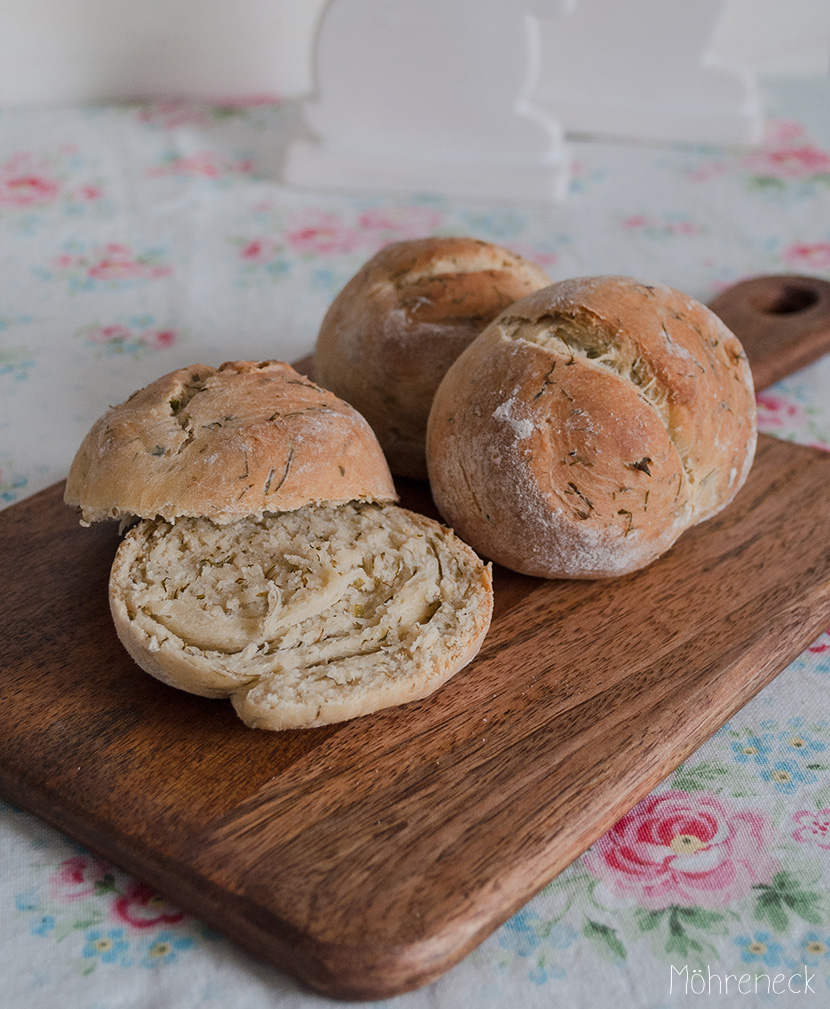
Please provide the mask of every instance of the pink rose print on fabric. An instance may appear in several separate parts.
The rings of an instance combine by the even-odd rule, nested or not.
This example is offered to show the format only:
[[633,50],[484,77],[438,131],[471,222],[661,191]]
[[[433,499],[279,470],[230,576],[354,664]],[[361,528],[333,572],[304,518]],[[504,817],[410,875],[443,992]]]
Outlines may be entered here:
[[170,275],[173,268],[163,261],[163,251],[159,249],[139,251],[120,243],[110,243],[103,246],[89,248],[79,243],[68,243],[65,252],[51,260],[50,269],[38,269],[34,271],[45,280],[66,279],[72,292],[96,289],[121,289]]
[[165,899],[145,884],[133,880],[121,896],[117,897],[113,904],[113,911],[116,918],[136,928],[147,929],[160,924],[171,924],[181,921],[185,918],[185,914],[170,906]]
[[636,214],[623,218],[620,222],[622,228],[627,231],[642,233],[650,237],[657,238],[675,236],[695,236],[703,233],[703,229],[691,220],[674,214],[665,214],[659,217],[648,215]]
[[87,179],[78,182],[77,176],[83,171],[83,162],[80,153],[71,144],[54,150],[39,152],[25,151],[17,152],[0,165],[0,210],[17,211],[38,211],[56,205],[69,212],[83,211],[88,205],[100,202],[104,194],[103,187],[98,182]]
[[757,394],[756,399],[758,411],[758,426],[764,431],[774,431],[792,427],[797,428],[806,424],[806,418],[804,410],[799,404],[787,400],[773,393],[762,391]]
[[376,251],[389,242],[423,237],[435,232],[442,220],[441,213],[426,207],[402,207],[370,208],[359,213],[349,221],[342,220],[338,215],[328,212],[314,212],[294,216],[286,231],[286,241],[289,248],[296,253],[329,254],[345,254],[360,250]]
[[29,207],[49,203],[58,196],[60,190],[59,183],[45,175],[27,174],[17,174],[13,171],[6,170],[0,177],[0,205],[15,207]]
[[754,885],[770,881],[779,865],[766,852],[766,821],[760,812],[736,809],[712,793],[690,793],[672,790],[645,798],[627,814],[585,854],[583,860],[587,869],[617,895],[633,897],[641,907],[657,911],[673,905],[718,908],[748,894]]
[[146,174],[151,177],[177,176],[198,177],[215,180],[227,177],[247,177],[253,174],[254,168],[251,159],[233,159],[215,151],[199,151],[191,154],[169,153],[160,165],[152,166],[146,170]]
[[27,151],[20,151],[8,158],[0,167],[0,207],[15,208],[34,208],[41,207],[52,202],[61,194],[61,184],[60,163],[63,155],[50,156]]
[[735,168],[745,178],[750,187],[778,191],[792,187],[796,192],[816,185],[830,185],[830,152],[821,149],[807,135],[801,124],[792,122],[771,122],[768,127],[762,148],[731,162],[703,162],[688,174],[693,181],[704,183]]
[[218,98],[209,104],[182,99],[164,99],[143,104],[137,108],[137,122],[157,130],[172,130],[185,126],[192,126],[206,128],[232,118],[239,118],[256,109],[281,106],[282,100],[279,95],[269,93],[240,97]]
[[825,631],[819,639],[809,646],[808,651],[813,654],[830,654],[830,631]]
[[88,344],[97,348],[107,355],[130,354],[134,356],[140,356],[142,352],[163,350],[175,345],[179,337],[177,329],[155,326],[152,316],[134,317],[127,322],[116,322],[106,325],[94,325],[80,329],[79,334]]
[[767,150],[743,157],[741,164],[743,168],[752,174],[764,178],[771,178],[783,181],[810,178],[826,175],[830,177],[830,155],[811,143],[803,143],[799,145]]
[[275,241],[266,237],[252,239],[243,245],[239,253],[241,258],[248,262],[256,264],[261,264],[270,262],[279,252],[279,247]]
[[101,199],[103,195],[103,189],[100,185],[86,184],[78,187],[73,193],[74,197],[80,201],[93,201]]
[[830,850],[830,809],[825,808],[817,811],[801,810],[793,814],[793,819],[798,826],[792,835],[795,841],[812,844],[826,850]]
[[817,180],[830,182],[830,153],[822,150],[808,137],[804,128],[800,123],[789,121],[770,121],[767,126],[762,150],[747,154],[739,161],[741,168],[757,180],[784,183],[790,181]]
[[114,325],[93,327],[88,331],[88,338],[91,342],[100,343],[111,343],[124,342],[129,338],[130,332],[126,326],[119,324]]
[[321,213],[310,217],[308,222],[298,227],[294,227],[287,231],[285,238],[288,246],[294,252],[326,255],[350,253],[362,245],[362,236],[359,229],[346,227],[335,214]]
[[368,210],[358,215],[356,224],[358,228],[366,232],[375,233],[375,240],[380,241],[384,238],[395,241],[418,238],[431,233],[440,225],[441,215],[438,211],[425,207],[409,207],[405,208],[377,208]]
[[783,253],[784,260],[795,269],[802,270],[830,270],[830,242],[822,241],[810,243],[797,243],[790,246]]
[[126,280],[140,278],[167,276],[171,271],[171,267],[151,262],[134,253],[129,247],[119,244],[109,244],[97,253],[87,267],[87,273],[91,278],[106,280]]
[[105,877],[112,872],[108,864],[102,860],[89,855],[77,855],[63,861],[50,879],[50,891],[55,898],[62,901],[73,901],[95,894]]
[[[319,267],[318,259],[325,257],[352,257],[357,261],[368,258],[390,242],[422,237],[437,233],[443,221],[442,213],[432,208],[419,206],[370,207],[341,214],[333,211],[307,210],[291,213],[285,221],[271,200],[257,202],[251,209],[258,222],[256,232],[232,238],[240,263],[239,282],[244,285],[245,279],[265,274],[277,279],[287,276],[301,262],[310,262]],[[318,279],[323,278],[328,267],[318,270]]]
[[768,119],[764,125],[763,145],[768,148],[791,146],[793,142],[804,136],[804,127],[800,122],[792,120],[786,120]]

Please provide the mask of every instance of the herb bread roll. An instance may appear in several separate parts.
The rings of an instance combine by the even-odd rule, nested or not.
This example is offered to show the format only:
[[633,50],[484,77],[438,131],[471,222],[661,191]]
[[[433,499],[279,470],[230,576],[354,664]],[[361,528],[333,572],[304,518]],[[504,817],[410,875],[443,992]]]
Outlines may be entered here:
[[385,452],[393,474],[421,479],[427,476],[424,444],[427,420],[433,396],[448,367],[471,342],[508,304],[551,282],[542,269],[499,246],[469,238],[436,237],[393,243],[378,252],[349,282],[329,307],[318,336],[315,354],[316,379],[357,408],[371,424]]
[[481,554],[515,570],[548,578],[599,578],[620,575],[644,567],[669,548],[685,529],[714,515],[733,499],[749,472],[756,446],[756,413],[751,372],[740,342],[709,309],[677,290],[620,276],[573,279],[555,284],[512,305],[481,334],[448,371],[435,396],[427,433],[427,457],[433,497],[442,516]]
[[492,610],[491,573],[470,548],[439,523],[395,506],[395,488],[378,442],[364,419],[352,408],[280,362],[233,362],[216,369],[200,365],[164,376],[105,414],[93,427],[78,452],[67,483],[66,501],[80,508],[84,525],[101,518],[140,518],[120,544],[110,573],[110,607],[119,639],[140,667],[163,682],[203,696],[230,697],[246,724],[267,729],[297,728],[338,721],[425,696],[473,659],[488,629]]
[[94,424],[74,458],[67,481],[65,501],[81,508],[85,523],[108,518],[201,516],[222,523],[270,511],[292,510],[313,503],[396,500],[397,495],[384,456],[368,424],[356,410],[280,361],[224,363],[219,369],[201,364],[171,372],[133,394],[126,402],[111,408]]

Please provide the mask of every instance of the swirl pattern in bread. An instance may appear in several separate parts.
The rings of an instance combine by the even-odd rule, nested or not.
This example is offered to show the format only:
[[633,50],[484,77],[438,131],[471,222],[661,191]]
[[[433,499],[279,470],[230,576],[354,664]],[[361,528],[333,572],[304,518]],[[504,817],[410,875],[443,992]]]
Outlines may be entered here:
[[238,714],[251,727],[274,729],[305,727],[339,721],[426,696],[473,659],[489,626],[492,604],[490,572],[471,549],[438,522],[392,505],[347,504],[335,507],[317,506],[220,525],[206,519],[142,521],[128,533],[117,552],[110,579],[110,605],[117,633],[132,657],[146,672],[171,685],[203,696],[230,697]]

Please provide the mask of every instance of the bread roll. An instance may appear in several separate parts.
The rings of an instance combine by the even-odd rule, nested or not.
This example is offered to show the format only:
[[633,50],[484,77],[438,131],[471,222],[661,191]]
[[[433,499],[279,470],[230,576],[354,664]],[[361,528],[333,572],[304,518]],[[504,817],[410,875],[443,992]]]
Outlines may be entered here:
[[372,430],[356,410],[280,361],[224,363],[219,369],[201,364],[169,373],[132,395],[125,403],[109,409],[93,426],[75,456],[66,485],[65,502],[81,508],[84,523],[110,518],[203,516],[222,524],[246,516],[296,509],[311,503],[397,500],[390,472]]
[[231,697],[240,717],[250,726],[278,729],[327,724],[426,696],[474,658],[487,631],[492,609],[491,569],[440,523],[389,504],[396,492],[380,446],[366,421],[351,407],[280,362],[232,362],[217,369],[199,365],[164,376],[97,420],[78,451],[67,482],[66,501],[81,508],[83,520],[140,517],[118,548],[110,576],[110,607],[120,641],[142,669],[168,684],[204,696]]
[[685,529],[714,515],[734,498],[750,470],[756,443],[756,415],[751,371],[739,341],[712,312],[679,290],[612,276],[567,280],[535,293],[509,307],[455,362],[438,389],[428,424],[427,457],[433,497],[444,519],[481,554],[517,571],[549,578],[598,578],[620,575],[644,567],[670,547]]
[[275,730],[328,724],[426,696],[472,659],[486,634],[492,609],[490,573],[471,550],[440,523],[394,506],[352,505],[312,506],[278,516],[244,519],[222,527],[206,519],[144,521],[132,529],[119,547],[110,578],[110,604],[118,636],[133,658],[146,671],[166,683],[200,695],[231,698],[237,713],[248,726]]
[[386,454],[393,474],[421,479],[427,477],[424,446],[426,425],[433,395],[448,367],[495,316],[517,299],[551,282],[542,269],[499,246],[469,238],[436,237],[391,244],[380,251],[354,276],[336,298],[325,317],[316,343],[315,376],[320,383],[355,406],[371,424]]

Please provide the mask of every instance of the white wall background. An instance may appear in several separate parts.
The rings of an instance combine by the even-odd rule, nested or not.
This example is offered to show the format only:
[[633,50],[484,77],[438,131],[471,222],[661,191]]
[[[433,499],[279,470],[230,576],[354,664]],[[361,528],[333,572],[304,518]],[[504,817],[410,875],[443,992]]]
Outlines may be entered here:
[[67,103],[85,100],[175,96],[182,97],[233,98],[268,93],[291,97],[308,91],[311,85],[311,47],[317,21],[327,0],[0,0],[0,105],[24,103]]
[[[327,0],[1,0],[0,5],[0,105],[57,103],[159,96],[238,98],[267,93],[288,97],[307,93],[312,87],[312,46],[316,24]],[[729,0],[712,44],[719,61],[740,63],[761,74],[795,76],[826,74],[830,63],[830,0]],[[624,0],[589,0],[619,4]]]

